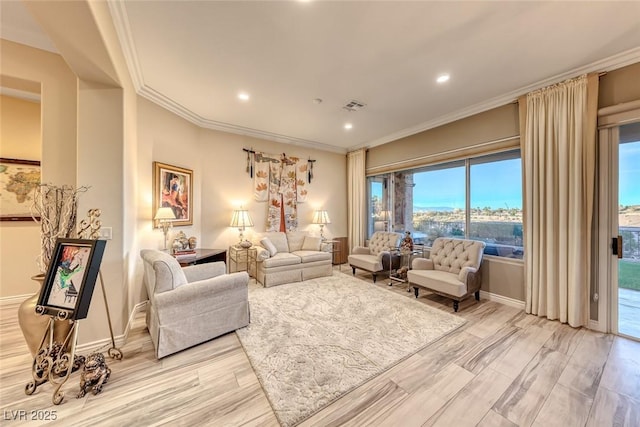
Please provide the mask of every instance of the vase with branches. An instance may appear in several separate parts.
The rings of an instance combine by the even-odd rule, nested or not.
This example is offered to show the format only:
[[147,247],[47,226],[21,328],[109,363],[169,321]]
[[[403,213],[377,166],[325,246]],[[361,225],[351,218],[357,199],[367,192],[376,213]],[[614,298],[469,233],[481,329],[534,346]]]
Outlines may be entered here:
[[[87,191],[89,187],[77,187],[66,185],[41,184],[35,190],[32,208],[32,215],[35,221],[40,224],[41,234],[41,248],[37,263],[41,273],[31,278],[40,283],[40,289],[21,304],[18,313],[18,321],[30,351],[34,357],[37,352],[48,323],[47,317],[36,314],[35,309],[44,281],[46,272],[54,252],[57,238],[75,238],[77,234],[77,204],[79,195]],[[54,341],[62,343],[71,327],[70,321],[56,321],[54,328]]]

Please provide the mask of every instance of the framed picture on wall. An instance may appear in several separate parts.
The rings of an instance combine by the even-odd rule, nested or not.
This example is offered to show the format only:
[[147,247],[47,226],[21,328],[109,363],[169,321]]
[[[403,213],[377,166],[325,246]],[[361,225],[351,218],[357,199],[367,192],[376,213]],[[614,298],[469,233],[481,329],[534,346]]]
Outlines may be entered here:
[[41,175],[40,162],[32,160],[13,159],[7,158],[0,158],[0,221],[30,221],[34,220],[31,214],[31,207],[33,202],[34,190],[40,185]]
[[[176,219],[170,220],[173,226],[184,226],[193,224],[192,209],[193,211],[193,171],[185,168],[170,165],[158,162],[154,162],[154,175],[153,206],[152,219],[160,207],[167,207],[172,209]],[[159,221],[154,221],[154,227],[159,227]]]
[[53,256],[49,265],[42,290],[40,294],[35,312],[57,316],[63,319],[76,320],[86,318],[106,244],[106,240],[68,239],[57,239]]

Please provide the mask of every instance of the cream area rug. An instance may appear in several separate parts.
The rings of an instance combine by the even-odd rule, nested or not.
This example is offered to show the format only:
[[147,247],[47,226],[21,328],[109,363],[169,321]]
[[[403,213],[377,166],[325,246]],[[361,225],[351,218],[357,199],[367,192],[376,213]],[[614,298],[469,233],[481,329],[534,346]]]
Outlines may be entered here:
[[286,427],[296,425],[338,398],[464,324],[464,319],[427,306],[409,297],[387,291],[342,273],[334,272],[333,276],[267,288],[252,288],[249,293],[251,325],[236,331],[280,423]]

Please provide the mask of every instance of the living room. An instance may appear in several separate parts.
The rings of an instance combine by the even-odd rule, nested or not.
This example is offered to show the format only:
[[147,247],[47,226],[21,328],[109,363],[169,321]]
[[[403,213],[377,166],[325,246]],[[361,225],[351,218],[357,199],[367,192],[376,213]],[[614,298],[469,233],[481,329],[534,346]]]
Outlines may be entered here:
[[[238,240],[237,229],[229,227],[232,212],[242,204],[249,210],[255,227],[246,231],[247,235],[262,232],[268,214],[263,204],[253,202],[252,181],[246,171],[246,148],[266,153],[280,153],[315,160],[313,181],[309,185],[310,199],[298,208],[301,229],[317,232],[311,220],[314,210],[327,209],[332,220],[325,230],[332,237],[348,236],[348,170],[345,152],[335,149],[306,146],[202,127],[166,107],[161,95],[148,92],[141,95],[132,77],[107,4],[89,2],[61,3],[28,4],[28,9],[56,45],[60,55],[2,38],[2,84],[33,93],[35,81],[41,104],[41,156],[37,158],[23,152],[39,152],[38,148],[2,146],[2,157],[19,158],[26,156],[42,162],[42,181],[91,187],[79,200],[79,212],[82,217],[89,208],[101,207],[103,225],[114,230],[101,267],[106,281],[115,335],[123,339],[134,323],[132,319],[147,298],[142,279],[141,248],[163,248],[163,233],[152,226],[153,161],[160,161],[188,168],[194,171],[193,226],[180,228],[188,235],[197,236],[201,247],[227,248]],[[386,164],[431,156],[440,152],[468,149],[484,142],[519,135],[517,104],[506,103],[476,114],[369,149],[366,168],[373,170]],[[37,272],[35,260],[39,252],[39,228],[33,223],[2,223],[2,298],[20,298],[35,291],[37,285],[29,279]],[[494,298],[523,307],[525,298],[522,262],[488,259],[483,285],[484,299]],[[640,65],[637,60],[609,71],[600,78],[599,108],[640,99],[637,81]],[[101,345],[109,335],[102,304],[95,304],[80,331],[79,345]],[[213,347],[229,345],[228,338]],[[592,302],[593,313],[597,313],[597,302]],[[167,364],[178,366],[177,358]]]

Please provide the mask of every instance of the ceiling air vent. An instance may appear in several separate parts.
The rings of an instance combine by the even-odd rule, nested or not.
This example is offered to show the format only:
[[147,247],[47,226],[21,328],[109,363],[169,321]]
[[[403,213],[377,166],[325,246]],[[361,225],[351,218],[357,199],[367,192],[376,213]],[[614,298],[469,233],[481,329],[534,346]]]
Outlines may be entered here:
[[342,107],[348,111],[353,112],[361,110],[366,104],[363,103],[359,101],[353,100],[352,100]]

